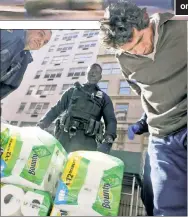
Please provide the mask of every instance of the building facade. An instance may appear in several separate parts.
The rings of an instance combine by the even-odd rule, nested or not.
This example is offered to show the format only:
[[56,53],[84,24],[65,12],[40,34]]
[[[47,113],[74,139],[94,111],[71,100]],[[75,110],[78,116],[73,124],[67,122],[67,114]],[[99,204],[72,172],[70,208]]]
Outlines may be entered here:
[[77,81],[83,83],[86,81],[85,76],[87,68],[90,64],[97,62],[103,67],[103,76],[99,86],[104,91],[111,97],[118,122],[118,136],[113,146],[113,149],[118,150],[122,150],[134,152],[142,152],[144,147],[140,139],[140,135],[135,137],[134,141],[130,141],[127,136],[127,129],[129,125],[135,123],[141,116],[143,111],[142,110],[140,102],[140,97],[135,95],[130,89],[121,72],[113,52],[105,50],[104,48],[100,46],[98,36],[98,30],[55,30],[53,33],[53,37],[47,45],[38,51],[31,52],[34,60],[28,67],[21,85],[16,91],[11,94],[1,102],[2,106],[2,117],[11,124],[19,126],[34,126],[45,113],[58,101],[65,90],[73,85]]

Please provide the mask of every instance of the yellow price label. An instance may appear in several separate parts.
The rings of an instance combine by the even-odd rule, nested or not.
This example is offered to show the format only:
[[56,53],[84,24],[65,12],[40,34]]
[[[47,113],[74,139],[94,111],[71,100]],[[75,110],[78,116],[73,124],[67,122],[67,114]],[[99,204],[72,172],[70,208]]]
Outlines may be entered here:
[[2,156],[2,159],[6,162],[7,162],[12,158],[14,150],[16,143],[16,137],[11,137],[9,140],[5,150]]
[[82,157],[77,155],[75,152],[68,160],[68,161],[65,168],[64,172],[62,176],[62,181],[66,184],[69,189],[74,182],[74,180],[78,172],[78,171]]

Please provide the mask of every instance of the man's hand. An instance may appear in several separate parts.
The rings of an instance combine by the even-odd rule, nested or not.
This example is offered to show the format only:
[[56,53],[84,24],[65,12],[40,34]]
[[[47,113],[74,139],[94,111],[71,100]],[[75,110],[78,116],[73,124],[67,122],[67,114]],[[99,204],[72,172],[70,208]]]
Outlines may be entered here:
[[106,135],[106,137],[101,144],[98,145],[97,150],[98,151],[104,153],[109,154],[110,151],[113,143],[113,138],[112,137],[108,135],[107,137]]

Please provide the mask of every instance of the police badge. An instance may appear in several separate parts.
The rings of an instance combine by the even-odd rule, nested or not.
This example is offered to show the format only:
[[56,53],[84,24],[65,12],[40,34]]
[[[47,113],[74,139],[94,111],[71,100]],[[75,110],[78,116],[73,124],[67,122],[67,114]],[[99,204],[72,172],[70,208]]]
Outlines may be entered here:
[[101,91],[97,91],[96,96],[96,97],[101,98],[103,97],[103,92]]

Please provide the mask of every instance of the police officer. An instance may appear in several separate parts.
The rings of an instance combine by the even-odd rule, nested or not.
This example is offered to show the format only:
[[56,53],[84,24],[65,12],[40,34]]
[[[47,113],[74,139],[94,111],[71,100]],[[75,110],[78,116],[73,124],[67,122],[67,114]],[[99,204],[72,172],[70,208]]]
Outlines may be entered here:
[[[116,119],[112,102],[109,96],[101,90],[97,84],[102,78],[102,67],[98,64],[94,63],[88,68],[87,73],[87,83],[82,85],[77,81],[74,86],[66,91],[56,105],[51,108],[39,122],[37,125],[43,129],[47,128],[54,120],[62,114],[62,118],[56,120],[56,125],[55,136],[61,143],[65,149],[68,153],[73,151],[82,150],[100,151],[105,153],[109,153],[116,135],[117,120]],[[103,131],[101,122],[100,121],[103,116],[105,127],[105,131],[104,136],[105,137],[101,138],[102,131]]]
[[52,34],[51,30],[0,30],[0,100],[2,100],[19,87],[21,83],[26,70],[28,66],[33,60],[31,55],[30,50],[38,50],[42,47],[49,42]]

